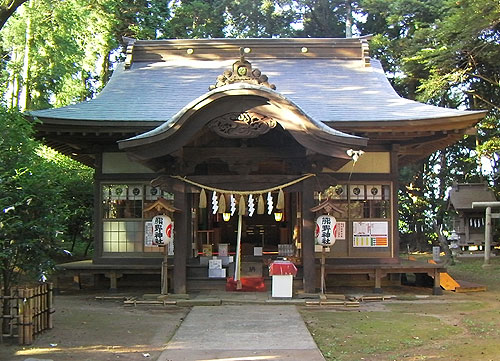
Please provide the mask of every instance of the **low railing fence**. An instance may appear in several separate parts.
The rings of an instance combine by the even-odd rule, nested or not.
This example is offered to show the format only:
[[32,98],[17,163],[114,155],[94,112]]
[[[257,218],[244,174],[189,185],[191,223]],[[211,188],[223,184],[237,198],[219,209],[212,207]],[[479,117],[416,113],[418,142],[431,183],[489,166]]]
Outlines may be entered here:
[[0,312],[1,317],[0,328],[0,341],[4,337],[17,338],[19,344],[26,345],[33,344],[34,336],[45,330],[53,328],[53,321],[52,317],[54,312],[53,305],[53,283],[44,283],[35,287],[27,288],[12,288],[8,294],[2,289],[0,289]]

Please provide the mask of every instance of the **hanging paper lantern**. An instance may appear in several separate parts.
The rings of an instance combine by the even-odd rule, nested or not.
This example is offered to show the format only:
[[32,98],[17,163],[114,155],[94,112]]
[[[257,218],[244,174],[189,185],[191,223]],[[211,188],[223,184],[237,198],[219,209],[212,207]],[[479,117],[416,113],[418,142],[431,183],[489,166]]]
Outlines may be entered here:
[[207,198],[206,193],[204,189],[202,189],[200,193],[199,206],[199,208],[206,208],[207,206]]
[[334,244],[336,240],[335,236],[336,232],[336,221],[335,217],[327,215],[323,215],[318,217],[316,221],[315,234],[315,240],[316,244],[324,246],[330,246]]
[[167,245],[168,243],[173,241],[173,224],[171,218],[165,215],[159,215],[152,218],[153,230],[153,240],[152,245],[162,246]]
[[257,214],[261,215],[264,214],[265,209],[265,205],[263,196],[264,195],[260,194],[258,199]]

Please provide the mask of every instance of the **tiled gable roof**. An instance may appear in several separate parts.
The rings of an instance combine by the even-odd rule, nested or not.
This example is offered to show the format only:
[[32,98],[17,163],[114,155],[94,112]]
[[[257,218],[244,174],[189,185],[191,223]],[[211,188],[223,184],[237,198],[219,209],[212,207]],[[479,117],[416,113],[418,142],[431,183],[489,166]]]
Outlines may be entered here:
[[[378,61],[372,59],[370,68],[363,66],[359,60],[318,59],[313,58],[275,59],[260,59],[252,60],[249,55],[249,60],[269,77],[269,81],[276,85],[276,91],[295,103],[310,117],[316,120],[326,122],[379,121],[395,121],[453,117],[470,114],[471,112],[442,108],[424,104],[399,97],[390,85]],[[31,115],[44,118],[95,121],[124,121],[145,122],[156,121],[163,122],[169,119],[194,99],[206,93],[217,77],[230,67],[234,60],[200,60],[179,59],[155,62],[134,62],[127,71],[121,64],[114,73],[109,83],[95,99],[61,108],[33,111]]]

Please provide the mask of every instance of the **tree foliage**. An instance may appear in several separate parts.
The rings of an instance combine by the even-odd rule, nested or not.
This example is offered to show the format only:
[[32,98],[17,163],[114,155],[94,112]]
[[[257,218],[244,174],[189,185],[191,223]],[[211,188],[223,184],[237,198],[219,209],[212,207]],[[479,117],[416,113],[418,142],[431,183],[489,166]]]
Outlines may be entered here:
[[71,160],[46,149],[32,139],[33,131],[32,125],[17,111],[8,111],[0,106],[0,131],[3,136],[0,140],[0,280],[4,288],[8,289],[22,277],[40,277],[51,270],[54,260],[61,257],[64,248],[70,248],[70,244],[66,246],[65,241],[70,243],[75,236],[88,241],[92,216],[92,170],[82,166]]
[[[93,98],[106,83],[117,61],[123,58],[123,36],[141,39],[247,37],[344,37],[351,21],[356,35],[373,34],[371,42],[372,56],[380,59],[391,82],[401,96],[444,107],[488,111],[487,115],[477,128],[477,135],[469,135],[457,144],[437,152],[418,163],[401,170],[400,205],[400,229],[404,240],[412,243],[412,247],[423,247],[437,237],[431,219],[446,222],[446,193],[453,181],[462,182],[488,181],[500,196],[499,176],[500,160],[500,62],[500,3],[489,0],[179,0],[87,0],[29,0],[12,15],[14,8],[6,9],[12,4],[16,9],[23,0],[2,2],[0,8],[0,29],[4,19],[11,17],[0,33],[0,51],[4,60],[0,63],[0,91],[8,108],[33,109],[64,105]],[[68,209],[81,209],[67,204],[60,225],[71,225],[58,227],[67,235],[72,230],[79,234],[88,234],[88,222],[78,223],[80,218],[89,220],[89,213],[69,215]],[[492,170],[483,174],[480,164],[480,156],[489,161]],[[69,167],[64,161],[56,162],[62,171]],[[81,184],[77,182],[68,188],[78,188]],[[21,172],[17,178],[24,181]]]
[[25,2],[28,0],[2,0],[0,3],[0,29],[2,28],[7,21],[14,13],[17,9],[20,6]]

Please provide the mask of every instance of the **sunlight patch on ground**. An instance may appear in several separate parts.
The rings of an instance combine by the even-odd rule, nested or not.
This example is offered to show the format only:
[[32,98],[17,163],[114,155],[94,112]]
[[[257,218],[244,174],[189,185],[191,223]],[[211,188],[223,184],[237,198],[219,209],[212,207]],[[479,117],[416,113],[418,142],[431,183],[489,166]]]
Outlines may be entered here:
[[108,352],[117,353],[126,353],[145,352],[158,351],[160,352],[164,350],[164,347],[153,347],[149,345],[137,345],[129,347],[121,346],[97,345],[91,346],[65,347],[36,348],[21,350],[17,351],[15,355],[23,356],[27,356],[40,355],[50,353],[50,354],[63,353],[104,353]]
[[278,358],[278,356],[245,356],[243,357],[225,358],[221,359],[219,358],[215,359],[211,359],[199,360],[200,361],[253,361],[266,360],[270,360]]

